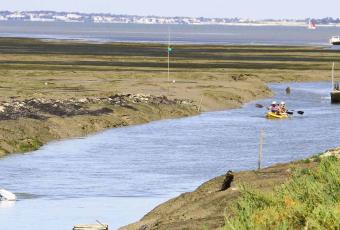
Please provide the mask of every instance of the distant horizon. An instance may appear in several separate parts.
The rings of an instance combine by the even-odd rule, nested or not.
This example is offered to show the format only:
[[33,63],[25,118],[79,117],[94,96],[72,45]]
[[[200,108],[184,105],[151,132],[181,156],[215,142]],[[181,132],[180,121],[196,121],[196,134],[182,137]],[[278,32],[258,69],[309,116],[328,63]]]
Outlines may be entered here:
[[288,0],[284,1],[260,0],[245,0],[235,1],[213,0],[208,1],[186,0],[173,0],[169,1],[147,0],[140,1],[130,0],[70,0],[15,0],[7,1],[1,0],[0,10],[19,11],[37,11],[41,10],[45,11],[68,12],[99,13],[103,14],[128,15],[143,15],[147,16],[162,15],[162,17],[189,17],[220,18],[238,18],[259,20],[272,19],[289,19],[322,18],[331,17],[336,18],[340,16],[336,6],[339,2],[336,0],[325,0],[320,4],[314,4],[309,0]]
[[340,16],[338,17],[327,16],[323,17],[317,17],[295,18],[256,18],[258,19],[247,17],[249,18],[235,16],[237,17],[232,16],[228,17],[229,16],[223,17],[218,17],[196,16],[188,16],[184,15],[168,16],[163,15],[145,14],[136,14],[120,13],[98,12],[92,11],[94,12],[73,11],[47,10],[49,9],[31,10],[14,10],[0,9],[0,12],[12,12],[10,13],[19,12],[44,12],[65,13],[74,13],[92,15],[104,15],[123,16],[127,16],[148,17],[154,17],[175,18],[197,18],[218,19],[230,19],[234,18],[246,20],[264,21],[269,20],[277,20],[275,21],[284,20],[300,20],[317,19],[315,20],[329,18],[336,19],[340,19]]

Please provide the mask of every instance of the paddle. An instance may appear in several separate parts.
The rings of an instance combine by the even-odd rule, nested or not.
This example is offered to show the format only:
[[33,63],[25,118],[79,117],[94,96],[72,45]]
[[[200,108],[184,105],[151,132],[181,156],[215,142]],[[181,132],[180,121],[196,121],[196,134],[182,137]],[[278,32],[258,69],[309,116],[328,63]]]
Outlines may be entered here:
[[[261,104],[256,104],[255,106],[258,108],[264,108],[265,106]],[[293,115],[295,113],[292,111],[296,111],[294,110],[290,111],[285,112],[290,115]],[[300,115],[304,115],[305,112],[303,111],[298,111],[296,112]]]
[[[296,112],[300,115],[304,115],[305,112],[303,111],[298,111]],[[294,111],[296,110],[291,110]]]

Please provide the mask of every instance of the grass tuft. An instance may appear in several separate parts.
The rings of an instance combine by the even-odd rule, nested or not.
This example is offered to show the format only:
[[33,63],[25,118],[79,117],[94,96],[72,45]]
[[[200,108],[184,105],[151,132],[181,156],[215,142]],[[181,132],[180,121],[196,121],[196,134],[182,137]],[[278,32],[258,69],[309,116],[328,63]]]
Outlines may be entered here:
[[38,149],[42,146],[42,142],[37,139],[29,139],[24,142],[25,143],[20,143],[19,146],[19,150],[20,152],[24,152],[33,151]]
[[329,157],[323,159],[319,158],[320,162],[319,166],[315,169],[306,169],[296,170],[290,180],[281,186],[276,188],[273,193],[257,192],[245,187],[241,187],[242,194],[241,198],[234,207],[234,215],[226,218],[226,223],[223,229],[318,229],[339,229],[340,223],[340,161],[334,157]]

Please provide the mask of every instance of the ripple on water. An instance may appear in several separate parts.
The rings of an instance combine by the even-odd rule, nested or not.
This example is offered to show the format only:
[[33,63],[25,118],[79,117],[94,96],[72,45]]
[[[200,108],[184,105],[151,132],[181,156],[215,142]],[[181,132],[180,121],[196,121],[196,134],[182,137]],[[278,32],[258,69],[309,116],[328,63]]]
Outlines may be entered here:
[[[180,193],[192,190],[203,182],[223,173],[230,169],[235,171],[256,168],[257,162],[259,134],[261,129],[265,129],[264,144],[264,165],[300,159],[339,145],[339,130],[335,127],[340,127],[339,106],[331,105],[328,98],[329,83],[291,83],[292,93],[289,97],[283,93],[287,84],[273,84],[269,86],[275,91],[275,98],[247,104],[241,109],[209,113],[187,118],[154,122],[149,124],[109,130],[86,138],[61,141],[50,143],[39,150],[27,155],[13,155],[0,160],[0,176],[1,186],[18,194],[20,202],[12,208],[13,215],[17,215],[29,200],[36,201],[49,200],[51,205],[58,201],[60,210],[74,210],[71,200],[84,199],[83,205],[88,208],[86,199],[100,199],[114,200],[114,197],[125,197],[124,203],[131,197],[164,199],[172,197]],[[306,111],[304,116],[296,115],[291,119],[283,120],[268,120],[264,118],[265,109],[257,109],[254,103],[269,104],[272,99],[285,101],[290,109]],[[110,210],[120,212],[134,212],[128,204],[115,207],[110,206]],[[51,215],[45,214],[41,221],[46,223]],[[84,215],[95,215],[89,210],[82,210]],[[69,218],[76,218],[71,212],[65,211]],[[48,203],[44,203],[44,209],[52,208]],[[0,216],[0,222],[7,221]],[[110,211],[104,208],[101,213]]]

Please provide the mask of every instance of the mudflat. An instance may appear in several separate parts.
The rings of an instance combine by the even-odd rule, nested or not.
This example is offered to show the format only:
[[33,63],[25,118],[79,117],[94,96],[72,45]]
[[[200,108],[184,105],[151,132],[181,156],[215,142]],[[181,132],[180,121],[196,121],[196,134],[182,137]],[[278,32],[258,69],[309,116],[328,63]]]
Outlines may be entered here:
[[238,107],[249,101],[271,96],[271,92],[265,84],[269,82],[312,81],[326,80],[330,78],[330,62],[340,60],[340,53],[323,47],[273,46],[228,46],[206,45],[174,45],[170,60],[170,76],[167,71],[167,46],[161,44],[109,43],[101,44],[70,41],[44,41],[32,39],[0,38],[0,131],[0,155],[16,152],[23,152],[36,149],[46,142],[56,139],[86,135],[104,129],[148,122],[153,120],[194,115],[202,111],[212,111]]

